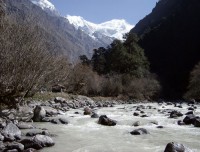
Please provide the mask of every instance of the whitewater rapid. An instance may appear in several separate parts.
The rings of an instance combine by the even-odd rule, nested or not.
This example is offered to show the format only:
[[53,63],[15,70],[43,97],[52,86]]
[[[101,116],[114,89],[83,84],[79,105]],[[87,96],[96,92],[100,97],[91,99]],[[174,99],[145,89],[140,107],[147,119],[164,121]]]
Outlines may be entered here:
[[[137,116],[133,116],[133,112],[135,112],[135,106],[142,105],[142,104],[120,105],[116,105],[115,107],[103,108],[97,109],[95,110],[98,115],[106,115],[112,119],[117,120],[117,125],[112,127],[108,126],[103,126],[97,123],[98,119],[91,118],[90,116],[83,116],[83,109],[72,109],[61,117],[67,117],[69,121],[69,125],[56,125],[48,123],[38,123],[37,125],[42,128],[46,128],[52,133],[58,135],[53,138],[56,144],[52,147],[43,149],[42,152],[134,152],[163,152],[167,143],[172,142],[176,142],[181,143],[193,150],[195,152],[200,151],[200,146],[199,142],[200,138],[200,128],[196,128],[192,125],[186,126],[181,126],[177,125],[177,120],[183,120],[184,116],[177,119],[171,119],[165,114],[158,113],[158,109],[175,109],[182,112],[183,114],[187,112],[188,105],[182,104],[183,108],[178,108],[173,105],[163,107],[158,105],[157,103],[153,103],[149,104],[144,104],[145,106],[149,105],[157,109],[144,109],[145,113],[149,115],[149,117],[142,118]],[[148,130],[151,134],[144,135],[134,136],[129,133],[138,128],[144,128]],[[140,126],[134,128],[133,123],[140,120]],[[200,114],[199,105],[195,113],[198,117]],[[159,125],[164,127],[163,129],[155,128]],[[79,114],[75,114],[75,112],[79,112]]]

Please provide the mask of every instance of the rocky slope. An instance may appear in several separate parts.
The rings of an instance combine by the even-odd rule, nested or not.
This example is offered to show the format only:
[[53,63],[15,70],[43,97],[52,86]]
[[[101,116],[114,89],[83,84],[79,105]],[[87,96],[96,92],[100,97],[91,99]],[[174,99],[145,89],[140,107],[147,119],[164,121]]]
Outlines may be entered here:
[[77,62],[79,58],[79,56],[84,54],[85,55],[89,58],[91,57],[93,53],[93,49],[96,48],[103,46],[107,46],[107,44],[105,43],[100,42],[93,39],[85,33],[80,30],[78,30],[72,25],[64,18],[55,13],[53,6],[49,7],[41,7],[43,5],[42,3],[40,7],[39,6],[35,5],[36,1],[35,0],[33,4],[30,0],[7,0],[6,2],[5,0],[7,10],[7,14],[8,12],[10,18],[12,18],[12,21],[16,21],[19,25],[23,22],[28,22],[28,24],[33,25],[37,25],[37,26],[43,33],[43,37],[41,37],[41,41],[44,40],[49,47],[49,51],[50,50],[58,54],[60,53],[68,56],[70,62]]

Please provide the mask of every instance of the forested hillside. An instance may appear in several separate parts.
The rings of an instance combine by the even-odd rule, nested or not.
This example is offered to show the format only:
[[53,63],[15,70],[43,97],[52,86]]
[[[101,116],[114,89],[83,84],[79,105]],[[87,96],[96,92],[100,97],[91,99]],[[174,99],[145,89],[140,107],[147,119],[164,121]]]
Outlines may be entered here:
[[136,26],[131,32],[136,33],[140,36],[139,44],[144,48],[146,56],[148,57],[150,64],[151,70],[156,73],[159,77],[161,81],[161,85],[163,86],[163,97],[168,98],[182,98],[187,89],[190,73],[194,67],[200,60],[200,43],[199,39],[200,31],[200,0],[160,0],[157,4],[152,13],[147,16],[139,22]]

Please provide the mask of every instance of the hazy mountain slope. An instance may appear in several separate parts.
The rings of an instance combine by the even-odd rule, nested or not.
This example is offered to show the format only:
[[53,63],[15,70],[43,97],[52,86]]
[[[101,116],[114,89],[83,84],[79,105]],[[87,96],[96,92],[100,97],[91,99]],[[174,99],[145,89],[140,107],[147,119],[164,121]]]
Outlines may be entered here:
[[100,24],[97,24],[87,21],[83,18],[79,16],[73,16],[67,15],[66,19],[69,20],[70,23],[74,25],[76,29],[80,29],[82,30],[90,36],[95,39],[102,39],[102,37],[108,37],[108,39],[112,39],[110,40],[117,39],[121,40],[123,39],[123,35],[129,32],[133,27],[133,25],[131,25],[124,20],[120,20],[114,19],[110,21],[105,22]]
[[25,20],[29,20],[30,24],[35,23],[39,26],[38,27],[42,29],[48,33],[48,36],[44,34],[44,37],[49,46],[49,49],[53,50],[58,53],[62,53],[68,56],[69,60],[72,62],[76,62],[79,58],[79,56],[84,54],[88,57],[90,58],[91,57],[93,53],[93,49],[102,46],[106,46],[107,44],[100,42],[96,41],[80,30],[75,29],[74,26],[69,23],[65,18],[55,15],[50,14],[42,9],[42,8],[34,4],[29,0],[6,0],[7,8],[8,13],[14,18],[12,19],[19,23],[19,24]]
[[157,4],[152,13],[147,16],[136,25],[136,27],[131,31],[141,36],[140,45],[145,49],[145,53],[150,61],[152,71],[158,74],[161,80],[163,88],[163,93],[164,97],[173,98],[181,98],[186,89],[188,82],[190,72],[200,59],[200,42],[199,38],[200,32],[200,0],[160,0]]

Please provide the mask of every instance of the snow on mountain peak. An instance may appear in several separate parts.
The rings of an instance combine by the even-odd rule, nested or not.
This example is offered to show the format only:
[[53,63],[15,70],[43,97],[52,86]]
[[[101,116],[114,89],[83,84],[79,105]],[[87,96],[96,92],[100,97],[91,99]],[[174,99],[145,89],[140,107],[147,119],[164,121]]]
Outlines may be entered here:
[[56,9],[54,5],[50,2],[47,0],[31,0],[31,2],[39,6],[43,9],[46,10],[55,11]]
[[124,34],[129,32],[134,26],[128,23],[123,19],[119,20],[120,19],[114,19],[110,21],[105,22],[100,24],[97,24],[87,21],[83,18],[79,16],[73,16],[67,15],[66,18],[69,22],[70,24],[74,25],[76,29],[80,29],[86,33],[90,36],[95,39],[95,37],[94,35],[98,33],[98,35],[101,34],[103,35],[114,39],[115,38],[121,40],[123,40],[123,36]]

